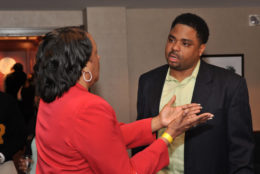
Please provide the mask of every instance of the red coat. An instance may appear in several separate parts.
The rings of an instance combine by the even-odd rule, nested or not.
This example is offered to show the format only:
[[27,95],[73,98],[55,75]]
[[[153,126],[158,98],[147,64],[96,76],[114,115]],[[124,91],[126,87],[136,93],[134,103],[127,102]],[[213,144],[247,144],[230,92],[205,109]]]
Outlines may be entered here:
[[[50,103],[46,103],[41,100],[37,117],[36,136],[36,141],[38,154],[36,174],[87,174],[91,173],[100,174],[131,174],[135,171],[139,174],[151,174],[156,172],[169,163],[168,150],[167,145],[160,139],[156,140],[151,131],[151,119],[147,119],[128,124],[121,124],[116,120],[116,116],[112,107],[102,98],[90,93],[80,85],[78,84],[73,87],[60,98]],[[137,154],[130,159],[126,149],[148,144],[152,144],[147,149]]]

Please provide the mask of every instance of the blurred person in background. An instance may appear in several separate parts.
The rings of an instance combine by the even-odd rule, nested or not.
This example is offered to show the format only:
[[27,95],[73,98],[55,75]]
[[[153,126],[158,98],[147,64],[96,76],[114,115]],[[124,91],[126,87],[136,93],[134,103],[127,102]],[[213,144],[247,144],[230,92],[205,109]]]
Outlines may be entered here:
[[25,72],[23,70],[23,65],[20,63],[15,63],[11,70],[12,70],[12,72],[6,76],[4,86],[5,84],[5,92],[12,96],[16,99],[17,99],[17,95],[19,90],[24,84],[26,80],[27,76]]

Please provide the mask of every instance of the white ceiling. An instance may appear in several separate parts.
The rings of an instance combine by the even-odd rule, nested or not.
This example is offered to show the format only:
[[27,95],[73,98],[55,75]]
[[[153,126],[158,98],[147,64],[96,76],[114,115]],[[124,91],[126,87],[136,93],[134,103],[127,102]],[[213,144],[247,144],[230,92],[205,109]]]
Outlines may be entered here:
[[260,0],[0,0],[0,10],[81,10],[86,7],[97,6],[123,6],[127,8],[186,8],[195,8],[218,7],[260,7]]

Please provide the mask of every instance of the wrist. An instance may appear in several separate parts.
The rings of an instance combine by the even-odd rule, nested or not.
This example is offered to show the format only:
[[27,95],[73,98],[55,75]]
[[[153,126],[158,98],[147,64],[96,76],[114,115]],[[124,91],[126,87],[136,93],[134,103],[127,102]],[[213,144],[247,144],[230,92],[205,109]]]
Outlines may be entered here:
[[155,117],[154,116],[151,123],[152,131],[153,132],[154,132],[162,128],[163,128],[163,126],[161,122],[160,116],[159,115]]
[[167,140],[168,144],[171,144],[172,143],[174,139],[173,138],[169,133],[165,132],[164,132],[161,137],[166,140]]
[[169,146],[169,141],[166,139],[162,137],[158,138],[165,142],[166,145]]

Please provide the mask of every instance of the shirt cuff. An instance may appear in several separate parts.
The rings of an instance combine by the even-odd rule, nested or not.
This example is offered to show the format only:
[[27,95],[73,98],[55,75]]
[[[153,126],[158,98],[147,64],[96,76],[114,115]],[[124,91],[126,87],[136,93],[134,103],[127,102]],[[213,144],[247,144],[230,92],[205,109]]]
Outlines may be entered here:
[[5,162],[5,158],[4,154],[0,152],[0,164],[4,163]]

